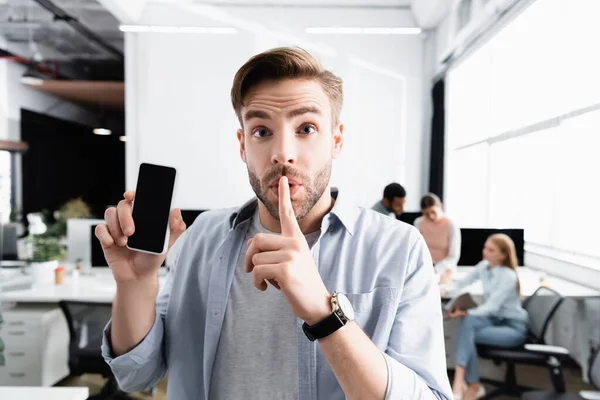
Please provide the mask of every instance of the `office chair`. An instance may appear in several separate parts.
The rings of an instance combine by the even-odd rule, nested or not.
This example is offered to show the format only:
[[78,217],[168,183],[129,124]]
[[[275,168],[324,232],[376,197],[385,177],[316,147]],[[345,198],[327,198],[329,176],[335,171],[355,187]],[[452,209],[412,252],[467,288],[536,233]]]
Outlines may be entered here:
[[65,315],[68,325],[70,335],[69,358],[70,376],[79,376],[86,373],[100,374],[108,380],[99,394],[89,397],[88,400],[119,400],[132,399],[119,389],[117,382],[111,370],[102,357],[101,349],[103,330],[111,317],[112,304],[71,301],[61,301],[59,305]]
[[[590,400],[594,399],[596,400],[600,399],[600,391],[593,392],[589,391],[582,391],[577,394],[572,394],[558,393],[546,391],[532,391],[524,393],[521,397],[521,400]],[[590,383],[594,386],[595,389],[600,390],[600,348],[594,352],[590,358],[588,378]]]
[[515,366],[519,364],[545,366],[549,369],[550,376],[555,392],[564,394],[565,386],[561,361],[569,356],[568,350],[562,347],[545,345],[543,339],[549,324],[556,311],[563,300],[562,295],[551,289],[540,286],[525,302],[523,306],[529,315],[528,332],[528,338],[524,345],[514,348],[504,348],[479,344],[477,348],[479,357],[492,360],[498,365],[503,362],[507,364],[505,377],[503,382],[483,378],[480,380],[498,388],[484,397],[490,399],[501,395],[518,396],[527,391],[535,389],[517,384]]

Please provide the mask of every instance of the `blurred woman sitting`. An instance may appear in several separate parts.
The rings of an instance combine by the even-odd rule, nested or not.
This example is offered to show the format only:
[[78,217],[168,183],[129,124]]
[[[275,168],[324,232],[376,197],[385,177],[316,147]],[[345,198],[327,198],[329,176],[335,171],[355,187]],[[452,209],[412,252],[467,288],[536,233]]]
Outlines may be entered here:
[[[477,264],[466,278],[448,287],[448,290],[440,289],[441,296],[454,296],[466,287],[481,280],[483,288],[483,303],[476,307],[465,311],[458,309],[453,310],[448,314],[450,318],[462,318],[457,340],[455,373],[453,387],[455,399],[479,399],[485,395],[485,391],[479,380],[476,344],[490,345],[509,348],[522,345],[526,341],[528,316],[527,312],[522,308],[520,296],[520,286],[517,274],[518,263],[513,242],[506,234],[494,234],[487,239],[483,251],[483,260]],[[464,393],[464,382],[467,382],[467,389]]]
[[429,193],[421,199],[421,208],[423,216],[416,219],[414,225],[419,229],[425,240],[431,254],[437,276],[442,284],[451,282],[454,271],[460,258],[461,240],[460,228],[444,213],[442,202],[435,194]]

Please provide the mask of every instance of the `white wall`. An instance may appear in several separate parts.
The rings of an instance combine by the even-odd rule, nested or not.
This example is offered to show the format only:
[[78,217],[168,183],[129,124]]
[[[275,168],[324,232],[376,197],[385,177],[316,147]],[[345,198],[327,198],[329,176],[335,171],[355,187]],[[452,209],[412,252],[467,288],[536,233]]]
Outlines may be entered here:
[[[344,79],[345,101],[342,115],[345,125],[345,146],[342,156],[334,165],[332,185],[354,188],[360,205],[369,206],[380,198],[385,185],[392,181],[400,181],[409,191],[408,208],[416,208],[420,197],[425,190],[428,173],[423,168],[429,143],[423,143],[424,119],[424,104],[429,94],[429,77],[424,74],[423,36],[355,36],[333,37],[304,35],[302,29],[289,30],[307,21],[297,14],[298,10],[280,9],[276,25],[289,27],[283,35],[272,36],[267,32],[241,30],[235,35],[166,34],[162,33],[130,33],[126,34],[127,158],[127,188],[134,188],[139,164],[144,161],[173,165],[179,170],[178,193],[174,205],[184,208],[214,208],[238,205],[254,195],[248,183],[246,168],[239,158],[238,145],[235,135],[238,125],[230,103],[229,94],[233,77],[237,69],[253,54],[277,46],[293,44],[292,35],[304,45],[308,40],[332,51],[336,54],[315,52],[324,65]],[[371,26],[372,21],[382,21],[391,26],[389,10],[369,11],[369,18],[360,20],[360,13],[355,13],[358,23]],[[266,15],[274,9],[248,11],[237,8],[231,12],[234,18]],[[325,21],[329,18],[339,18],[337,12],[319,9],[312,14]],[[146,13],[148,19],[138,23],[163,23],[151,9]],[[193,23],[188,9],[185,15],[187,25]],[[166,20],[172,25],[177,18],[170,15]]]
[[6,80],[7,70],[7,60],[0,60],[0,140],[4,140],[9,138],[8,119],[9,110],[8,95],[8,91],[5,84]]

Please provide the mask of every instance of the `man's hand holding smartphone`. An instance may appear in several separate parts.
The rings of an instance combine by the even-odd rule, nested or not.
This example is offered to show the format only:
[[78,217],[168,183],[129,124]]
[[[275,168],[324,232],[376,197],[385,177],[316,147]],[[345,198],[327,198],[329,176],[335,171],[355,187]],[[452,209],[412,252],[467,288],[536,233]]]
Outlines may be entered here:
[[[107,262],[111,269],[117,285],[117,291],[113,303],[111,329],[112,350],[115,355],[121,355],[133,349],[147,335],[154,323],[156,316],[155,307],[158,290],[158,270],[165,259],[168,250],[160,254],[133,250],[128,247],[128,243],[136,231],[133,215],[133,204],[136,191],[129,191],[124,194],[124,199],[115,207],[109,208],[105,213],[106,225],[100,225],[96,227],[95,233],[101,244]],[[168,222],[170,233],[167,249],[179,238],[186,228],[179,209],[171,211],[167,208]],[[163,239],[167,229],[165,225]]]
[[[154,280],[158,273],[159,268],[166,258],[166,254],[153,254],[130,250],[127,246],[128,240],[134,233],[136,229],[132,214],[132,208],[135,195],[135,191],[127,191],[124,195],[124,199],[120,201],[117,207],[112,207],[106,210],[105,215],[106,225],[100,225],[96,227],[95,233],[102,246],[106,260],[112,271],[116,282],[141,281],[149,278]],[[185,230],[186,226],[182,219],[180,209],[174,209],[169,216],[169,224],[170,234],[168,246],[169,249]]]

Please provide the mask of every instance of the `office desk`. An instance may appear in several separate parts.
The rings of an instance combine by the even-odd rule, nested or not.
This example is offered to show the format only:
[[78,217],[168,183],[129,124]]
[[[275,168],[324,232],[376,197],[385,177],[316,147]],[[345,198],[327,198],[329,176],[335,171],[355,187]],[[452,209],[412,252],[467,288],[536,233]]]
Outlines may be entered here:
[[[92,272],[94,275],[83,275],[76,279],[66,275],[62,285],[31,286],[31,277],[24,275],[18,270],[0,271],[0,308],[4,321],[0,334],[5,346],[6,366],[0,369],[0,385],[19,386],[51,386],[69,375],[68,360],[69,333],[65,318],[57,303],[64,300],[104,303],[112,303],[116,293],[116,286],[110,270],[104,268]],[[159,275],[159,288],[164,288],[167,277]]]
[[70,387],[48,388],[26,387],[0,387],[0,399],[15,400],[38,400],[42,399],[47,400],[86,400],[89,395],[89,389],[86,387]]
[[[521,289],[521,294],[526,297],[531,296],[541,284],[541,278],[543,278],[544,284],[548,287],[557,291],[564,297],[577,299],[600,298],[600,291],[553,276],[548,275],[544,272],[527,267],[520,267],[518,273]],[[481,282],[477,282],[464,289],[476,297],[480,297],[483,293]],[[457,272],[454,277],[455,282],[467,276],[473,269],[473,267],[458,267]]]
[[[63,284],[57,285],[32,286],[26,289],[4,291],[0,293],[0,302],[33,303],[57,303],[64,300],[80,301],[102,303],[112,303],[116,292],[116,285],[111,272],[108,268],[103,268],[92,272],[93,275],[80,275],[78,279],[74,279],[68,273],[64,279]],[[159,289],[163,288],[167,278],[166,274],[159,276]],[[10,283],[10,281],[3,284],[7,287]],[[17,278],[24,279],[24,275]]]
[[4,261],[0,261],[0,268],[19,268],[24,267],[28,264],[27,263],[26,261],[16,260],[2,260]]
[[[567,298],[557,313],[557,316],[549,328],[545,340],[551,344],[561,345],[569,349],[573,358],[579,362],[585,373],[591,343],[596,343],[600,337],[600,316],[596,317],[600,310],[591,300],[600,301],[600,292],[553,276],[547,276],[539,271],[528,268],[520,268],[519,273],[523,296],[530,296],[540,284],[540,277],[545,276],[544,282]],[[63,284],[58,286],[53,285],[22,290],[16,290],[0,293],[0,303],[16,303],[15,314],[18,310],[28,307],[31,314],[35,310],[40,310],[39,319],[42,320],[42,306],[54,308],[59,315],[52,314],[53,318],[62,317],[56,304],[62,300],[68,300],[111,303],[115,297],[116,287],[110,270],[100,269],[91,276],[82,274],[76,282],[70,276],[66,276]],[[448,367],[453,367],[453,359],[454,337],[459,321],[455,320],[445,320],[445,331]],[[476,299],[481,298],[482,288],[480,283],[475,283],[468,288]],[[459,267],[456,277],[458,279],[468,274],[472,267]],[[68,347],[66,341],[61,347],[54,352],[68,354]],[[63,318],[53,323],[60,326],[66,331],[66,324]],[[162,289],[166,280],[166,276],[159,276],[159,287]],[[48,316],[43,321],[51,321]],[[52,385],[57,382],[43,383]],[[47,309],[45,315],[51,315]],[[12,312],[7,310],[5,316]],[[489,367],[498,370],[495,366]]]
[[[591,352],[591,348],[600,345],[600,291],[571,282],[554,276],[548,275],[541,271],[527,267],[519,269],[518,274],[521,287],[521,294],[525,297],[531,296],[540,285],[542,276],[544,285],[560,293],[565,299],[557,311],[548,328],[544,340],[549,344],[561,346],[568,349],[571,356],[581,366],[583,378],[587,381],[588,360]],[[447,363],[450,369],[454,366],[455,335],[461,320],[445,319],[444,326],[446,343]],[[476,301],[482,301],[483,288],[480,282],[476,282],[463,290],[470,292]],[[459,280],[468,275],[473,267],[459,267],[454,279]],[[497,368],[492,365],[486,365],[486,361],[479,362],[487,372],[496,374]],[[498,378],[489,374],[484,376]]]

